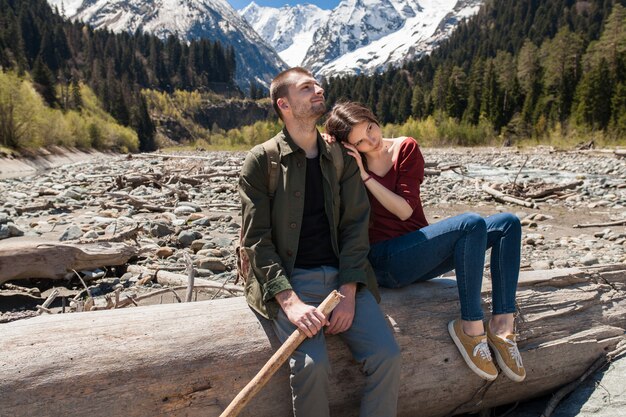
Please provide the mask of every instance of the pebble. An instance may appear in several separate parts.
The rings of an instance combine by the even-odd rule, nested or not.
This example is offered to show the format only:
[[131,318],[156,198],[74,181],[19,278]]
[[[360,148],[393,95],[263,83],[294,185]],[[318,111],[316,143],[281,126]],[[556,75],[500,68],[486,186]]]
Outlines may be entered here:
[[79,226],[75,225],[71,225],[66,229],[60,237],[59,240],[61,241],[65,241],[79,239],[83,234],[82,230]]
[[221,259],[217,258],[209,257],[203,257],[196,260],[195,264],[198,268],[202,269],[206,269],[210,270],[214,272],[222,272],[226,270],[226,266]]
[[183,231],[179,233],[178,237],[178,241],[181,246],[184,247],[189,247],[193,242],[194,241],[202,237],[202,235],[200,232],[192,230],[186,230],[188,231]]
[[175,251],[175,249],[170,247],[161,247],[156,250],[155,255],[159,258],[167,258],[173,255]]
[[583,257],[580,261],[583,265],[588,266],[594,265],[599,263],[599,261],[597,257],[591,253],[589,253]]

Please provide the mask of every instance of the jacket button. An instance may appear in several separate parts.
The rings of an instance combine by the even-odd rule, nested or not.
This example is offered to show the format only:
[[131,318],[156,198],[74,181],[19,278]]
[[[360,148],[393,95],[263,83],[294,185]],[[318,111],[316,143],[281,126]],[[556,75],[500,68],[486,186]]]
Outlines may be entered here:
[[289,257],[293,256],[293,252],[291,250],[287,250],[286,253],[288,257],[289,255]]
[[297,225],[296,224],[295,222],[291,223],[290,223],[289,227],[292,229],[295,229]]
[[301,168],[303,164],[301,163],[303,162],[297,162],[297,167],[300,168]]
[[297,191],[294,193],[295,197],[299,197],[297,198],[301,197],[301,192],[299,191]]

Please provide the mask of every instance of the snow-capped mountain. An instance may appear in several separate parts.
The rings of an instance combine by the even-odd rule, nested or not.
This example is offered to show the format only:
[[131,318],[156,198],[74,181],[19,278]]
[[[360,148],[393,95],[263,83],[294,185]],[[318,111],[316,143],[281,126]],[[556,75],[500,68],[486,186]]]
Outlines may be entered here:
[[[251,5],[240,11],[263,38],[279,52],[284,47],[276,34],[288,27],[293,29],[289,36],[295,40],[301,32],[297,28],[311,27],[315,35],[292,43],[290,47],[301,52],[307,50],[300,62],[289,60],[289,65],[301,65],[311,69],[316,75],[329,76],[364,73],[369,74],[383,69],[389,65],[399,65],[403,62],[430,52],[440,41],[448,37],[462,19],[474,15],[485,0],[342,0],[321,24],[293,23],[283,20],[290,15],[288,6],[278,9]],[[297,15],[304,19],[308,17],[319,19],[315,13]]]
[[279,9],[270,7],[259,6],[254,1],[239,11],[240,15],[255,29],[260,36],[276,50],[281,58],[290,66],[297,66],[301,64],[307,51],[312,44],[315,31],[322,25],[326,23],[331,11],[321,9],[315,5],[305,4],[293,6],[284,6]]
[[268,86],[270,81],[277,73],[286,68],[284,61],[225,0],[48,0],[51,5],[63,10],[67,17],[83,21],[97,28],[105,27],[116,32],[126,31],[134,32],[138,29],[146,32],[153,33],[163,39],[172,34],[186,41],[198,38],[206,38],[233,46],[236,54],[236,81],[245,92],[252,81]]

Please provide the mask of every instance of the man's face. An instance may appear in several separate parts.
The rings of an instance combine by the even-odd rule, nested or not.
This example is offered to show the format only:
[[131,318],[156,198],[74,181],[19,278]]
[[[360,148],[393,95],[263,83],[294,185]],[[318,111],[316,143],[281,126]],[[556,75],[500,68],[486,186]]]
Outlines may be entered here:
[[282,110],[284,115],[289,111],[295,119],[317,119],[325,113],[326,109],[324,95],[324,90],[314,78],[308,75],[296,73],[291,76],[293,81],[289,87],[287,97],[281,99],[288,107]]

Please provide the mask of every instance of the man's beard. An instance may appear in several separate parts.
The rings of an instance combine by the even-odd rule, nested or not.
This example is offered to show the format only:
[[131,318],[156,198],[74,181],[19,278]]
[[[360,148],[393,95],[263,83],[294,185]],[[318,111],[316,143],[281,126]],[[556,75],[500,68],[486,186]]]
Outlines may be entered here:
[[295,119],[301,120],[318,119],[326,113],[326,107],[324,101],[319,101],[321,102],[311,103],[309,107],[305,108],[297,108],[293,109],[293,114]]

